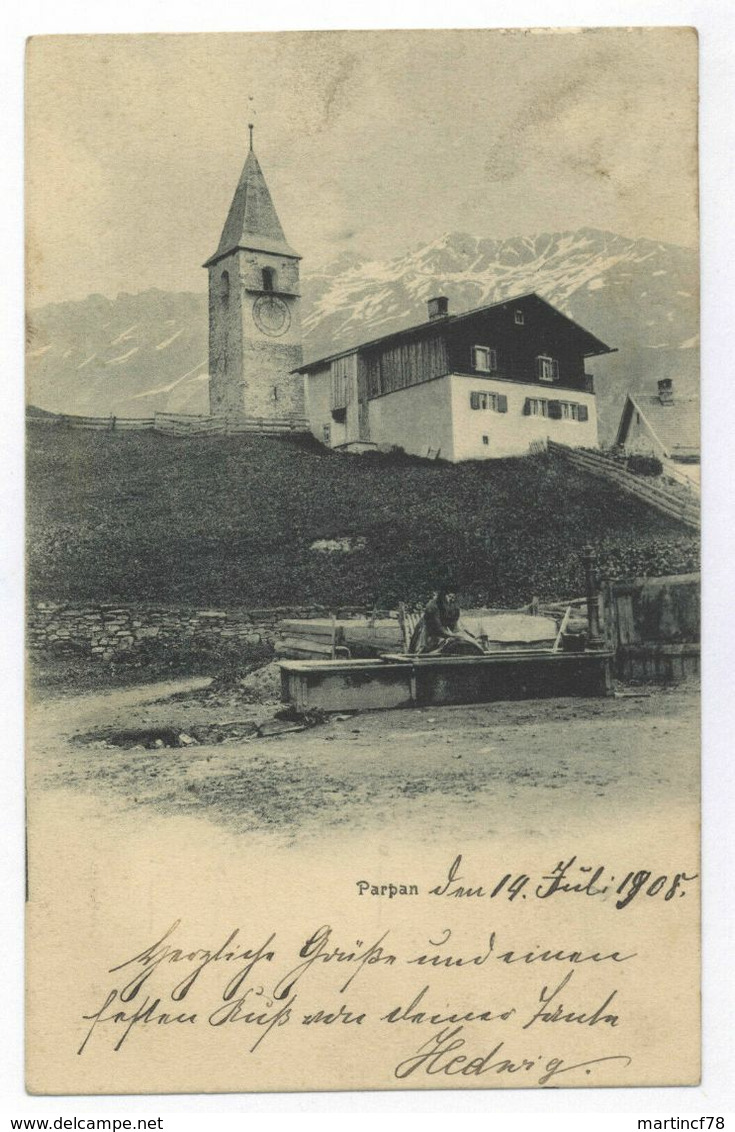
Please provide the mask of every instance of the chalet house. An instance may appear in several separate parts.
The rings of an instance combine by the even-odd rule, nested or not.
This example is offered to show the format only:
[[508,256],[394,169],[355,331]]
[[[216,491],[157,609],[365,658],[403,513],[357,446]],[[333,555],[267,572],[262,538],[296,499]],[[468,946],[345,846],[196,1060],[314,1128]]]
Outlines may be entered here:
[[665,474],[698,488],[700,481],[700,428],[698,399],[693,397],[675,396],[673,379],[667,378],[658,381],[658,396],[627,395],[616,439],[616,445],[627,454],[656,456],[662,461]]
[[531,445],[549,438],[570,446],[595,447],[599,444],[593,377],[585,372],[585,358],[613,352],[611,348],[537,295],[532,293],[451,316],[445,296],[428,300],[428,321],[301,366],[297,371],[304,375],[306,412],[312,434],[329,447],[353,450],[397,445],[409,453],[453,461],[511,456],[527,453]]

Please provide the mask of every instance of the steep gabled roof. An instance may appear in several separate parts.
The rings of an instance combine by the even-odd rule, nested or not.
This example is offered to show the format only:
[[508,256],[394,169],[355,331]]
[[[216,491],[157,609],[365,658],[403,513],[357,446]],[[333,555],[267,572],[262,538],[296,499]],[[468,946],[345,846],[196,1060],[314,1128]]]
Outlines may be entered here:
[[633,411],[637,411],[653,436],[660,444],[665,454],[670,457],[697,456],[700,452],[700,415],[699,402],[696,397],[675,398],[671,404],[663,404],[657,396],[644,396],[627,394],[616,441],[622,447],[626,441]]
[[448,315],[426,321],[416,325],[393,332],[305,364],[294,372],[307,373],[341,357],[368,349],[384,343],[422,336],[428,332],[434,333],[482,314],[488,311],[529,301],[534,301],[548,309],[558,318],[572,327],[585,343],[584,356],[594,356],[617,352],[533,291],[454,315]]
[[238,248],[263,251],[298,259],[298,254],[288,245],[257,157],[251,147],[248,154],[222,233],[216,253],[203,265],[207,267]]

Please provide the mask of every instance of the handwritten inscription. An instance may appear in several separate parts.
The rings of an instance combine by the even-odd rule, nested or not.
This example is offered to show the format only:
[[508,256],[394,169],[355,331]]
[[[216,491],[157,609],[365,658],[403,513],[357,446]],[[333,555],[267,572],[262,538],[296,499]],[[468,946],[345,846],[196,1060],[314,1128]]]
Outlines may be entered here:
[[436,897],[492,899],[502,896],[510,900],[532,898],[543,900],[564,895],[577,895],[604,899],[612,897],[613,906],[620,911],[629,905],[637,896],[660,897],[666,902],[686,895],[686,884],[698,879],[698,874],[681,871],[671,874],[659,874],[647,869],[628,870],[620,881],[604,864],[596,866],[578,862],[576,855],[560,861],[536,883],[525,873],[506,873],[495,882],[478,884],[467,880],[464,874],[462,854],[455,858],[441,881],[429,889],[429,894]]
[[445,1076],[456,1077],[482,1076],[488,1073],[513,1075],[532,1073],[538,1085],[546,1085],[554,1077],[566,1072],[584,1069],[588,1076],[591,1072],[591,1066],[614,1062],[630,1065],[633,1059],[624,1053],[567,1064],[562,1058],[552,1057],[547,1059],[522,1057],[516,1054],[509,1056],[503,1041],[499,1042],[488,1052],[456,1052],[468,1048],[462,1026],[452,1029],[447,1028],[431,1038],[413,1054],[399,1063],[394,1072],[397,1078],[405,1080],[418,1071],[429,1076],[441,1074]]
[[[280,1034],[329,1029],[340,1034],[370,1032],[372,1044],[384,1033],[392,1054],[386,1069],[396,1081],[414,1083],[423,1078],[464,1080],[499,1077],[533,1085],[580,1084],[593,1075],[600,1084],[619,1083],[634,1059],[625,1024],[632,1005],[630,975],[639,957],[632,947],[581,944],[568,939],[513,938],[508,929],[474,927],[470,935],[463,916],[463,933],[448,924],[424,936],[404,936],[391,925],[350,939],[332,924],[322,924],[298,937],[274,930],[251,934],[237,925],[208,947],[187,939],[180,919],[107,971],[112,981],[83,1016],[77,1053],[83,1056],[93,1042],[116,1053],[138,1036],[192,1031],[244,1037],[243,1054],[256,1057],[277,1055]],[[359,881],[358,896],[419,896],[430,909],[457,908],[438,901],[479,901],[503,895],[507,900],[593,898],[607,905],[615,918],[634,901],[658,898],[662,908],[685,895],[697,875],[680,871],[664,876],[642,869],[625,871],[618,882],[609,869],[564,858],[535,880],[527,872],[505,873],[491,884],[471,877],[459,854],[432,886]]]
[[[82,1016],[86,1028],[77,1051],[81,1056],[92,1040],[108,1035],[114,1053],[122,1048],[134,1032],[196,1026],[210,1031],[233,1027],[248,1033],[248,1053],[254,1054],[282,1028],[325,1026],[356,1029],[368,1026],[431,1029],[434,1033],[400,1060],[392,1071],[399,1081],[420,1074],[467,1077],[494,1074],[530,1073],[534,1082],[542,1085],[561,1074],[614,1062],[629,1064],[631,1055],[620,1051],[605,1057],[571,1062],[552,1053],[530,1057],[508,1052],[505,1038],[475,1050],[476,1039],[467,1028],[515,1028],[517,1038],[525,1031],[557,1025],[614,1029],[620,1025],[617,985],[592,999],[575,981],[578,967],[587,963],[612,967],[634,960],[634,954],[551,947],[536,951],[502,944],[493,931],[480,949],[466,953],[452,947],[452,930],[448,928],[424,949],[404,951],[390,944],[388,929],[374,940],[356,940],[353,947],[340,944],[331,925],[322,925],[306,937],[294,962],[279,954],[275,932],[259,943],[244,943],[238,928],[232,930],[221,945],[211,948],[176,943],[182,925],[178,920],[154,942],[111,968],[109,973],[121,976],[117,985],[109,989],[98,1007]],[[430,981],[386,1010],[359,1006],[342,997],[373,969],[400,968],[410,978],[410,971],[460,970],[498,964],[500,969],[534,963],[571,968],[562,976],[541,983],[529,1000],[501,980],[497,984],[498,1001],[457,1009],[432,1002],[435,992]],[[332,1002],[311,1003],[309,982],[325,967],[337,971]]]

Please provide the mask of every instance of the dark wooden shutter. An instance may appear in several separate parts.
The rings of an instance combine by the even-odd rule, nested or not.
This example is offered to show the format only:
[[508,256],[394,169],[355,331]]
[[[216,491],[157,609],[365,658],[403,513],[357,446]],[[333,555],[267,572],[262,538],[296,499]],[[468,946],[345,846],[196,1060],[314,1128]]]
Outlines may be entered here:
[[523,415],[531,415],[531,399],[526,397],[524,404],[523,411]]
[[479,392],[471,392],[470,397],[470,405],[471,409],[475,410],[479,410],[480,406],[480,397]]
[[502,394],[497,394],[497,411],[500,413],[506,413],[508,409],[508,403],[507,396]]
[[561,402],[554,400],[550,400],[548,403],[548,418],[557,420],[562,418]]
[[588,421],[589,417],[588,406],[581,404],[578,407],[578,419],[580,422],[584,422]]

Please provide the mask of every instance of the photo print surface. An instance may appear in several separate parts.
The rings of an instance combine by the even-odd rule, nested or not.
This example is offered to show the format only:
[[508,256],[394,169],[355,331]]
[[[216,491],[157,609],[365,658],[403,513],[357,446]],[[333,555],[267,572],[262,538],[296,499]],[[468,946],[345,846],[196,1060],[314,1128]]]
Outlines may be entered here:
[[27,629],[28,663],[27,1088],[34,1094],[83,1094],[696,1085],[699,1079],[699,436],[696,32],[687,28],[421,31],[35,37],[27,52]]

